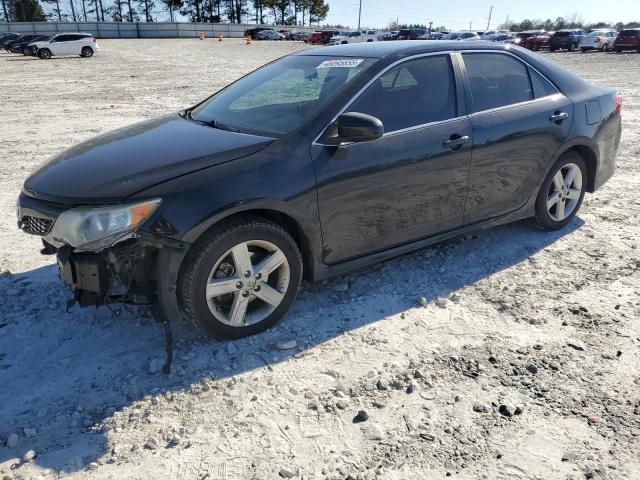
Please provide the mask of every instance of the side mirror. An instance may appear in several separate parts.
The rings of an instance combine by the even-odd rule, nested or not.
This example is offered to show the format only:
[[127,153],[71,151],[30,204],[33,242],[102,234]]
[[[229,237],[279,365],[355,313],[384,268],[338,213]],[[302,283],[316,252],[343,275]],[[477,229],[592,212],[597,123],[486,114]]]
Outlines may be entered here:
[[363,113],[353,112],[346,112],[339,116],[335,123],[337,130],[337,136],[330,138],[328,143],[332,145],[339,145],[343,143],[356,143],[370,141],[380,138],[384,133],[384,127],[380,119]]

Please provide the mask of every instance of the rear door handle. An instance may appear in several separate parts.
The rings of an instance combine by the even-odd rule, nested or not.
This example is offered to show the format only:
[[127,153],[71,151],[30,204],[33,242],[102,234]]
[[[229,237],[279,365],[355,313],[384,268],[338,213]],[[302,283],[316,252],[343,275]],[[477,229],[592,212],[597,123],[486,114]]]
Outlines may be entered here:
[[464,136],[452,135],[449,139],[443,142],[444,146],[451,147],[449,148],[454,148],[459,147],[469,142],[470,141],[470,137],[468,136]]
[[557,112],[555,113],[549,117],[550,121],[557,122],[562,121],[568,118],[569,114],[565,112]]

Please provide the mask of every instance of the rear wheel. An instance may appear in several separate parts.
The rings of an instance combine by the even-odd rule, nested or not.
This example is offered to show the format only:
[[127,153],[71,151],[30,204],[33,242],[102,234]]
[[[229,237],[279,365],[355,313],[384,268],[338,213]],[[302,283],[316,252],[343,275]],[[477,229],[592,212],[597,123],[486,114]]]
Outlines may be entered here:
[[602,52],[607,52],[607,50],[608,50],[606,41],[605,41],[602,46],[601,49]]
[[616,48],[615,50],[618,54],[622,52],[622,49],[620,48]]
[[92,48],[87,46],[86,46],[81,49],[81,57],[83,57],[87,58],[92,56],[93,54],[94,53]]
[[574,218],[580,207],[584,197],[587,177],[587,170],[585,160],[576,152],[570,151],[561,156],[550,171],[541,188],[536,201],[536,213],[535,220],[538,226],[548,231],[562,229]]
[[576,44],[573,43],[569,45],[568,50],[571,52],[575,51],[576,48]]
[[45,48],[38,50],[38,57],[41,59],[50,59],[52,55],[50,50]]
[[192,247],[180,272],[178,291],[183,309],[193,322],[217,339],[228,340],[236,339],[259,333],[276,324],[292,304],[297,294],[302,278],[302,258],[297,245],[288,232],[278,225],[265,219],[251,216],[238,218],[224,222],[214,227]]

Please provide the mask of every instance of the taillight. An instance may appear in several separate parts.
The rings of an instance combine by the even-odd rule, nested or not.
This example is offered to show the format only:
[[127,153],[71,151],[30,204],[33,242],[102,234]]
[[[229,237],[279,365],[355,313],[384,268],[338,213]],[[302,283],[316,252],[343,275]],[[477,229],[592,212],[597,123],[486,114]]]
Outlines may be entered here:
[[615,98],[615,102],[616,112],[620,113],[622,108],[622,97],[619,95],[618,94]]

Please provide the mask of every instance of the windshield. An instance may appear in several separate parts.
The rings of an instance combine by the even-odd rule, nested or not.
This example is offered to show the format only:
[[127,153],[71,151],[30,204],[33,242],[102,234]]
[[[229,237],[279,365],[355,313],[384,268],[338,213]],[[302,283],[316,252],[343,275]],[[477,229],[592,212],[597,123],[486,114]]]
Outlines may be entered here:
[[270,136],[284,135],[293,131],[301,126],[360,73],[373,63],[375,59],[325,56],[289,56],[266,66],[242,78],[193,109],[190,113],[191,119],[215,126],[215,123],[231,130]]
[[341,32],[340,31],[339,36],[344,36],[348,37],[350,33],[351,32]]
[[604,35],[608,32],[602,31],[595,31],[588,34],[589,37],[594,37]]
[[462,34],[458,33],[450,33],[446,35],[445,35],[443,39],[446,40],[454,40],[458,38]]

